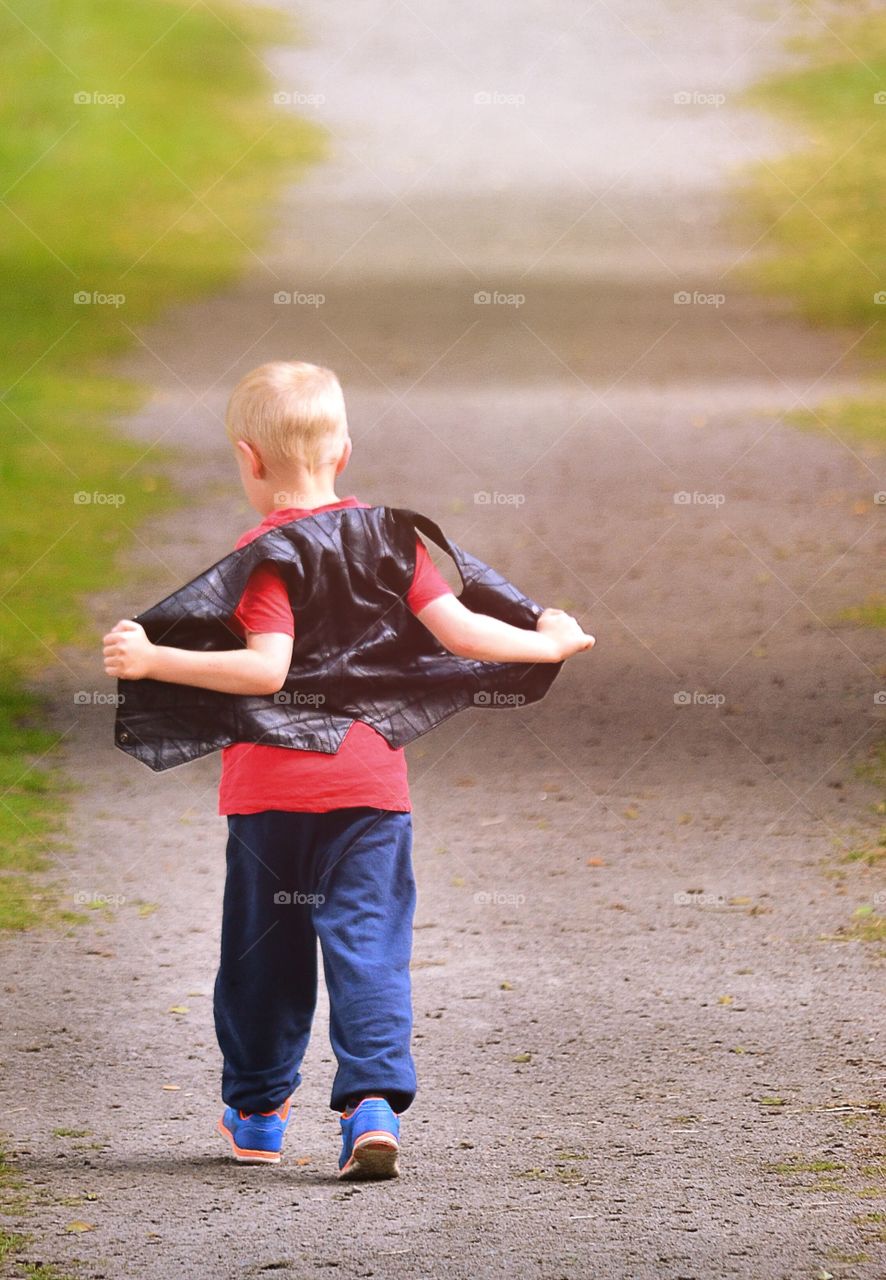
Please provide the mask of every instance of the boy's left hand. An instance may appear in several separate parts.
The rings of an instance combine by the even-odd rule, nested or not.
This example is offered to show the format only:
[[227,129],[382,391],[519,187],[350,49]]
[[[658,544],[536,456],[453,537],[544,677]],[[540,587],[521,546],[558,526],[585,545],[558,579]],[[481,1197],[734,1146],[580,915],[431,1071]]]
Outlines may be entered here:
[[136,680],[149,677],[151,662],[154,646],[148,639],[143,627],[132,620],[125,619],[118,622],[114,628],[103,637],[104,668],[107,675],[122,679]]

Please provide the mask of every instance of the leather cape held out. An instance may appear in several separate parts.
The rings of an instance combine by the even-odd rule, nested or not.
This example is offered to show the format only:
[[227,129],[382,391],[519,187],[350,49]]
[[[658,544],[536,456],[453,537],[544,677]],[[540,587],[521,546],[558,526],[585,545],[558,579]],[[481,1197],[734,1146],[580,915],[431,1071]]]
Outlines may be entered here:
[[297,624],[290,671],[280,692],[268,695],[237,695],[148,679],[119,681],[114,740],[117,746],[158,773],[239,741],[335,754],[354,720],[366,722],[396,748],[408,744],[457,712],[470,707],[498,709],[520,707],[543,698],[563,664],[483,662],[450,654],[415,616],[405,602],[415,570],[416,531],[425,535],[452,557],[464,585],[459,598],[472,611],[488,614],[518,627],[534,631],[541,607],[490,567],[448,540],[434,521],[409,509],[376,506],[328,510],[275,527],[221,560],[156,605],[135,617],[153,643],[201,651],[240,649],[246,643],[229,625],[252,571],[263,562],[275,563],[286,583]]

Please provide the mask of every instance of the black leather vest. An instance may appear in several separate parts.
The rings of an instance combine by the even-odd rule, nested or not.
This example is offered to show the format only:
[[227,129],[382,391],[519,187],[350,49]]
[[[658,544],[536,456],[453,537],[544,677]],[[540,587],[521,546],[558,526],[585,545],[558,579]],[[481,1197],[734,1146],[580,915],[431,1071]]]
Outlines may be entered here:
[[277,565],[287,586],[297,623],[291,668],[281,692],[270,695],[236,695],[148,679],[119,681],[115,744],[154,770],[160,772],[239,741],[335,754],[353,720],[364,720],[394,747],[404,746],[463,708],[515,708],[543,698],[563,664],[499,663],[462,658],[448,653],[410,610],[405,600],[415,571],[416,529],[452,556],[464,584],[459,598],[468,608],[533,631],[542,608],[491,568],[450,542],[431,519],[409,510],[380,506],[329,510],[276,527],[237,550],[137,618],[152,642],[199,651],[241,649],[245,643],[228,625],[253,570],[267,560]]

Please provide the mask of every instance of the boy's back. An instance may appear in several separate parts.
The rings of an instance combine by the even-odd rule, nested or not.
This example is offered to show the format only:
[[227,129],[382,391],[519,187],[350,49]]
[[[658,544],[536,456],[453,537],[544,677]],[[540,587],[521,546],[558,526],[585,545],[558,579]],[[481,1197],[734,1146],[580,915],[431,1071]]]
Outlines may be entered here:
[[[219,794],[219,814],[252,813],[267,809],[316,812],[361,805],[404,812],[411,810],[405,751],[392,748],[382,736],[360,719],[351,725],[338,752],[333,754],[238,742],[224,749]],[[265,564],[254,571],[233,618],[233,629],[245,634],[272,633],[294,634],[292,608],[284,581],[274,566]],[[437,598],[453,591],[436,568],[422,541],[417,538],[415,575],[406,602],[415,615]],[[315,508],[279,508],[267,515],[261,523],[243,534],[236,544],[238,548],[278,525],[336,508],[369,507],[352,495]]]

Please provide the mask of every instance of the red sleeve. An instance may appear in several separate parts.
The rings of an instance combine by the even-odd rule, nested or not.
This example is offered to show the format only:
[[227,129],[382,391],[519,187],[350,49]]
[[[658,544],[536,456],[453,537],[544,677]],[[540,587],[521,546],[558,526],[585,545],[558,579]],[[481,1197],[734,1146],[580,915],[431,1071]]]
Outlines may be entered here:
[[252,572],[233,618],[247,631],[261,633],[275,632],[294,636],[294,616],[287,589],[279,570],[271,563],[263,563]]
[[407,603],[412,612],[416,614],[434,600],[447,593],[455,594],[452,589],[435,566],[427,549],[422,541],[417,538],[415,573],[407,597]]

